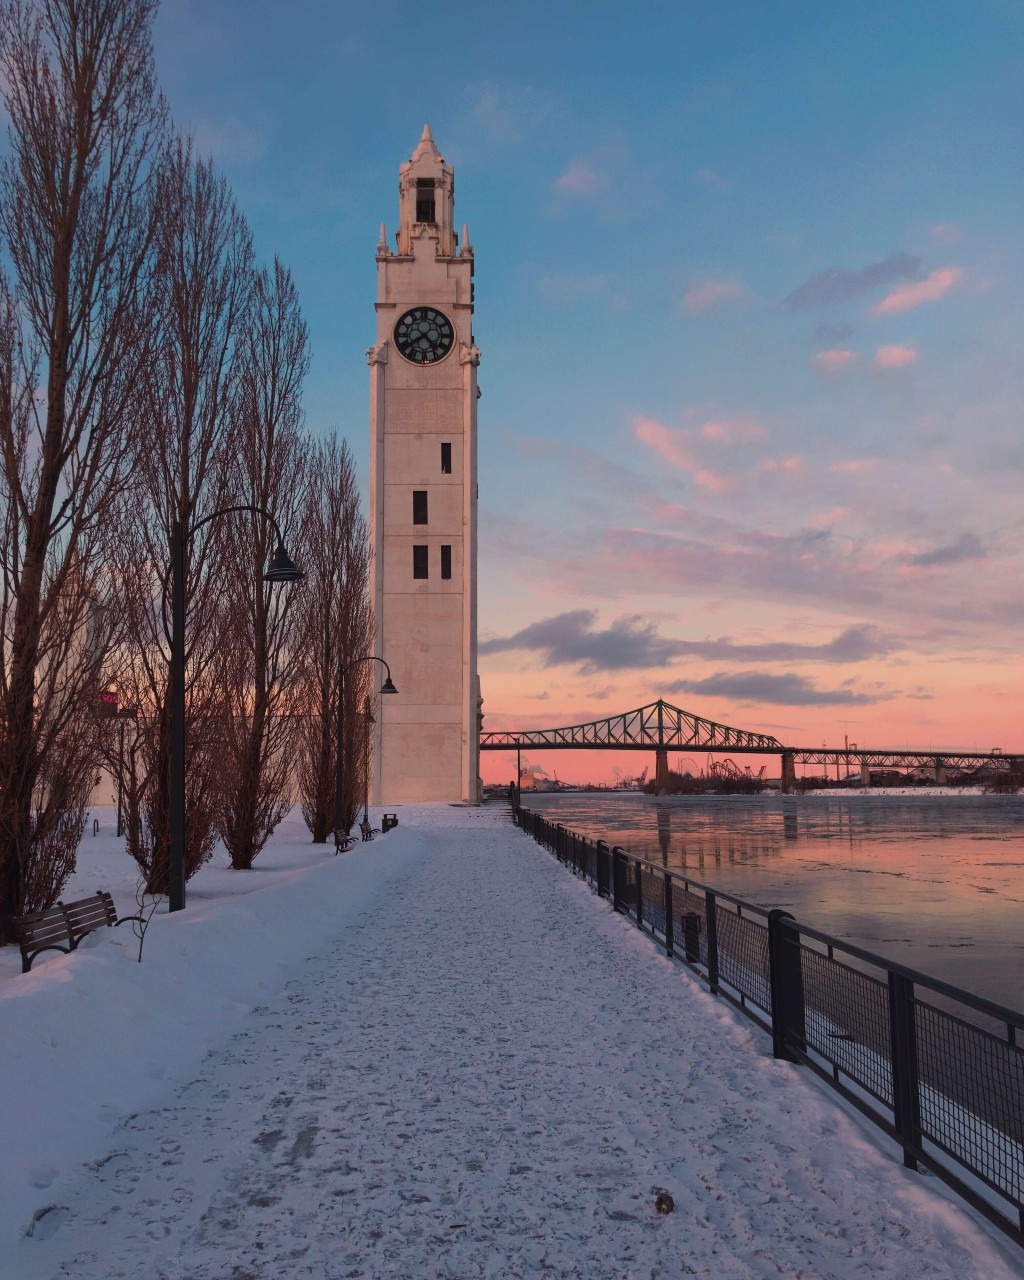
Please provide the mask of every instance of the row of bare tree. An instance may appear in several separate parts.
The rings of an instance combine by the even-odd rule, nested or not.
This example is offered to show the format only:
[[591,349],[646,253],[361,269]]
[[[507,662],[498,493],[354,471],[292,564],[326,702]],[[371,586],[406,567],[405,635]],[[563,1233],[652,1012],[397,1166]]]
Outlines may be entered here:
[[[221,836],[235,868],[248,868],[297,794],[314,840],[324,841],[333,825],[338,665],[369,652],[368,542],[348,446],[304,434],[300,393],[310,354],[294,282],[284,265],[256,266],[249,229],[223,177],[172,130],[154,72],[150,33],[157,0],[0,0],[0,68],[9,119],[9,150],[0,164],[0,862],[0,942],[7,938],[10,917],[51,904],[70,875],[100,761],[124,770],[129,846],[152,893],[166,890],[168,871],[169,656],[166,588],[173,522],[186,529],[187,875],[200,868]],[[205,521],[223,507],[242,505],[271,510],[307,576],[301,584],[275,590],[262,577],[276,542],[269,522],[243,510]],[[346,709],[347,760],[361,764],[366,667]],[[115,687],[126,726],[100,716],[100,692]],[[357,766],[344,806],[350,823],[361,792]],[[114,747],[130,728],[129,769]]]

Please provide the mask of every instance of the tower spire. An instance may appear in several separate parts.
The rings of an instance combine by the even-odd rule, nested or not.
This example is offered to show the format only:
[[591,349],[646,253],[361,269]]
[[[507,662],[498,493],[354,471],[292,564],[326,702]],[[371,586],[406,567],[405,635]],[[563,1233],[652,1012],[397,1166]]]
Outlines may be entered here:
[[434,141],[429,123],[425,123],[421,137],[411,159],[415,161],[427,156],[438,161],[443,161]]

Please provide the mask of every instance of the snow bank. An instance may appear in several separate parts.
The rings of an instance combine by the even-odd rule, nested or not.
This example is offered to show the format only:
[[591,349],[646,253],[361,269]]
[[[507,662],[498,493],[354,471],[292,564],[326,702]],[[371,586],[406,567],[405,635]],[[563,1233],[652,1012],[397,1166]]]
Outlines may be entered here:
[[[128,924],[90,934],[73,954],[47,953],[36,960],[30,974],[22,975],[17,947],[0,948],[0,1038],[4,1051],[4,1087],[0,1108],[4,1160],[0,1164],[0,1241],[24,1230],[44,1190],[100,1147],[118,1121],[164,1096],[170,1079],[178,1078],[239,1025],[252,1007],[279,991],[291,974],[416,861],[421,840],[405,827],[335,858],[332,846],[315,846],[296,812],[283,823],[250,872],[230,872],[223,851],[189,883],[186,911],[154,916],[138,963],[139,942]],[[112,834],[113,813],[97,810],[103,834],[93,838],[90,824],[80,850],[78,871],[63,895],[69,901],[104,888],[112,891],[120,915],[135,914],[135,865]]]

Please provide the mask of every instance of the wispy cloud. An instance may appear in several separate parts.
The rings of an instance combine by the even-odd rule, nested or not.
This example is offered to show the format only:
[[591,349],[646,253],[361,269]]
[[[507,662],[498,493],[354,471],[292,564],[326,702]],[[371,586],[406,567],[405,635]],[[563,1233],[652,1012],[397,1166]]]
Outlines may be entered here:
[[486,83],[471,86],[467,93],[469,102],[468,113],[478,131],[492,141],[500,143],[516,143],[535,133],[547,123],[554,112],[554,99],[548,92],[529,86],[502,86]]
[[861,459],[847,459],[837,461],[829,465],[829,471],[836,474],[855,475],[869,473],[877,468],[877,459],[871,458],[863,458]]
[[736,183],[713,169],[705,167],[696,171],[693,176],[695,183],[703,188],[721,194],[735,189]]
[[939,300],[952,288],[962,280],[964,273],[962,269],[957,267],[939,268],[932,272],[924,279],[895,289],[871,309],[872,315],[881,316],[901,314],[926,303]]
[[585,673],[615,670],[649,668],[663,665],[675,655],[675,642],[658,636],[655,624],[636,616],[619,618],[605,629],[596,628],[597,611],[580,609],[555,616],[535,623],[508,637],[480,641],[479,652],[484,655],[508,650],[523,649],[541,653],[545,666],[575,664]]
[[579,609],[540,620],[513,634],[482,641],[478,649],[482,655],[521,649],[539,654],[545,666],[578,665],[583,672],[655,668],[684,657],[708,661],[753,662],[813,662],[844,665],[866,661],[892,652],[897,643],[870,623],[852,625],[822,644],[803,644],[791,641],[739,643],[727,636],[697,641],[679,640],[659,635],[655,623],[635,615],[618,618],[609,627],[598,627],[596,610]]
[[873,362],[876,368],[886,370],[904,367],[915,362],[918,357],[918,352],[913,346],[903,345],[888,345],[879,347],[875,354]]
[[718,418],[704,422],[699,429],[699,434],[703,439],[723,444],[749,444],[765,440],[768,435],[767,429],[756,418],[739,416],[731,418]]
[[635,437],[665,461],[680,470],[691,471],[696,469],[697,464],[690,442],[692,433],[682,428],[670,428],[653,419],[639,415],[634,415],[631,421]]
[[905,559],[907,563],[917,567],[931,567],[951,565],[967,561],[987,559],[988,552],[978,535],[971,532],[964,532],[952,543],[940,544],[927,551],[908,555]]
[[785,298],[781,306],[792,311],[811,309],[846,302],[861,296],[882,285],[887,285],[897,280],[917,280],[920,274],[921,258],[904,252],[894,252],[884,259],[857,269],[833,267],[813,275]]
[[828,378],[858,365],[861,360],[860,354],[853,350],[836,348],[817,353],[811,360],[817,373],[823,377]]
[[555,192],[564,196],[586,198],[596,196],[608,186],[608,172],[596,167],[591,161],[580,158],[570,162],[552,185]]
[[791,706],[864,705],[891,700],[896,694],[880,688],[868,692],[845,687],[829,689],[818,689],[805,677],[794,673],[780,674],[757,672],[719,672],[701,680],[693,681],[677,681],[666,686],[666,692],[723,698],[747,704],[769,704]]
[[683,299],[683,306],[688,314],[695,317],[703,315],[724,303],[734,301],[742,296],[744,291],[741,282],[734,280],[711,280],[688,287]]

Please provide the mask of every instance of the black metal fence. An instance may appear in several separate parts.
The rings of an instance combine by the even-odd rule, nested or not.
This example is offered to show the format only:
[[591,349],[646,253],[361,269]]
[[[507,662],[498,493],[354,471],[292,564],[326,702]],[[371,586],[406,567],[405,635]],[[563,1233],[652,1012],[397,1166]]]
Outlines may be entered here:
[[931,1170],[1020,1244],[1024,1246],[1024,1016],[805,925],[782,910],[765,910],[667,868],[576,833],[515,805],[513,820],[566,865],[707,983],[711,991],[735,1005],[772,1035],[774,1056],[809,1066],[902,1146],[906,1166]]

